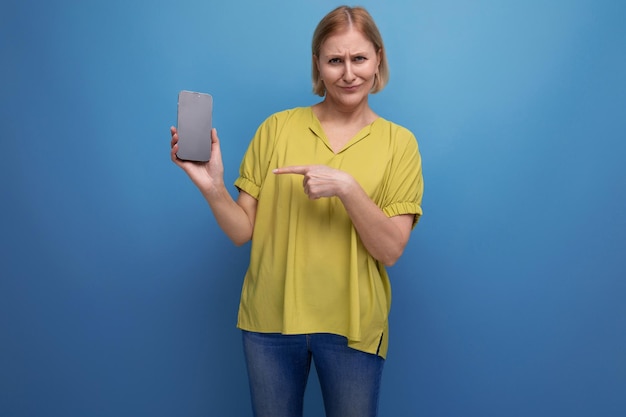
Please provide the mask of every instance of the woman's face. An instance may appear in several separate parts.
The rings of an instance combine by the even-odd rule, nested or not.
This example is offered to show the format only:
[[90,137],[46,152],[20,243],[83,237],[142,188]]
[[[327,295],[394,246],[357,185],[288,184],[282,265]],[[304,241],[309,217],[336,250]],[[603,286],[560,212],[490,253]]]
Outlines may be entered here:
[[374,45],[358,30],[350,28],[345,31],[339,32],[328,37],[321,46],[319,55],[316,59],[321,78],[326,90],[326,101],[330,101],[347,110],[354,108],[366,101],[374,83],[379,64],[379,55],[376,51]]

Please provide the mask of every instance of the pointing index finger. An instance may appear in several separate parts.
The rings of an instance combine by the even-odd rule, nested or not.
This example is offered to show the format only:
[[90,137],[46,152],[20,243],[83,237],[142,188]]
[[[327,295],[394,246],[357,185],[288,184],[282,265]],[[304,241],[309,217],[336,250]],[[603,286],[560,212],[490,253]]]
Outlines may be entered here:
[[309,166],[286,166],[288,167],[283,167],[274,169],[273,172],[275,174],[295,174],[304,175],[308,172],[309,168]]

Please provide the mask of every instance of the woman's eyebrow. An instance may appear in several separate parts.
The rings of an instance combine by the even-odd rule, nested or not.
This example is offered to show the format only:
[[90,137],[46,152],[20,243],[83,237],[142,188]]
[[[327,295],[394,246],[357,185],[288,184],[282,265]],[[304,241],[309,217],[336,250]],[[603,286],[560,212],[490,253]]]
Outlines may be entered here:
[[[338,52],[333,52],[322,55],[325,57],[343,57],[347,55],[346,53]],[[366,51],[358,51],[356,52],[350,53],[349,56],[353,56],[351,57],[358,56],[366,55],[369,53]]]

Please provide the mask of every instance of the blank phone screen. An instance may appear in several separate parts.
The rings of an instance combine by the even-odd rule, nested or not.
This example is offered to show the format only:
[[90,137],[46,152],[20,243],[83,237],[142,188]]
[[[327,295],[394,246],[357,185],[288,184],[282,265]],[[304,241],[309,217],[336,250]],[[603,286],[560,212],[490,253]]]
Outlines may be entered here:
[[179,139],[178,144],[179,148],[177,154],[178,158],[186,160],[206,162],[210,159],[211,149],[212,107],[213,103],[212,96],[208,94],[188,91],[180,91],[178,99],[178,113],[177,130]]

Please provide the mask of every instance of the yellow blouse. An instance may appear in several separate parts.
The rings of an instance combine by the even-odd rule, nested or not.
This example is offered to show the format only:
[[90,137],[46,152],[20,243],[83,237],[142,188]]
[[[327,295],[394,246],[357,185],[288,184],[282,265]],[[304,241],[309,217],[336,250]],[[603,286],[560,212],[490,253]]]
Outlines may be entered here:
[[251,142],[240,166],[240,175],[234,185],[259,200],[251,245],[250,264],[244,279],[238,316],[238,327],[245,330],[288,334],[331,333],[345,336],[352,348],[386,357],[388,342],[388,316],[391,299],[390,281],[384,266],[373,258],[364,247],[340,200],[336,197],[311,200],[304,194],[301,175],[278,175],[271,173],[274,168],[296,165],[323,164],[350,173],[370,197],[389,217],[404,214],[415,214],[414,227],[422,213],[421,204],[423,189],[421,159],[415,138],[409,130],[381,118],[364,128],[336,154],[332,150],[318,120],[309,106],[275,113],[262,123]]

